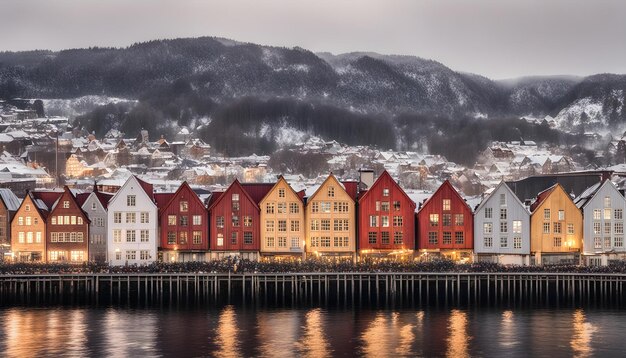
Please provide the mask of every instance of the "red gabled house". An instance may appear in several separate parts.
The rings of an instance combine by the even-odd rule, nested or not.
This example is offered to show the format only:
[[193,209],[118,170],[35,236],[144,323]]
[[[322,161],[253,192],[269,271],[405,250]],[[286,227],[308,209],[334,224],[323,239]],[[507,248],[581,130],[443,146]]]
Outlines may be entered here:
[[155,198],[159,211],[159,239],[163,262],[204,261],[208,260],[209,238],[209,217],[207,209],[185,180],[175,193],[155,194]]
[[361,257],[375,256],[393,259],[412,257],[415,247],[415,211],[416,205],[387,171],[384,171],[369,189],[362,194],[358,202],[359,230],[358,250]]
[[473,213],[470,207],[455,189],[447,179],[423,205],[417,213],[418,229],[418,247],[421,259],[426,259],[443,256],[456,261],[466,261],[471,260],[473,247]]
[[[89,261],[89,228],[90,220],[87,214],[82,210],[81,206],[74,195],[66,185],[64,190],[58,198],[50,207],[50,211],[46,220],[46,240],[47,262],[51,263],[58,262],[65,262],[80,263]],[[46,198],[54,195],[44,195],[42,197]]]
[[211,259],[217,259],[231,255],[239,255],[243,258],[252,259],[258,259],[260,250],[260,214],[259,203],[273,187],[274,183],[242,184],[237,179],[222,193],[213,193],[209,208],[209,214],[211,219],[210,232]]

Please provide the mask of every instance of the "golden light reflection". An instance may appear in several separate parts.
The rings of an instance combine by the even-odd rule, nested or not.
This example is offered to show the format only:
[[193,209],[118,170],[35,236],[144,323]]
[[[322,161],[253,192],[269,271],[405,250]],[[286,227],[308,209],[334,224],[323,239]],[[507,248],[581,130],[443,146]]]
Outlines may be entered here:
[[331,353],[329,344],[324,333],[324,325],[322,319],[323,315],[321,309],[311,309],[306,313],[305,320],[304,333],[299,343],[300,347],[301,355],[305,357],[327,357],[331,356]]
[[261,352],[260,357],[277,357],[292,356],[296,347],[299,329],[299,316],[289,311],[282,311],[278,312],[272,311],[257,312],[257,320],[258,334],[257,341],[261,343],[260,350]]
[[386,336],[389,330],[388,329],[386,319],[382,313],[378,313],[373,321],[369,324],[367,329],[362,333],[361,338],[364,344],[363,351],[366,356],[377,357],[381,357],[388,356],[391,348],[389,339]]
[[87,345],[86,333],[88,329],[84,310],[73,310],[69,315],[65,323],[69,331],[68,333],[72,339],[68,342],[64,342],[65,346],[65,354],[72,356],[82,356],[86,355],[85,349]]
[[239,335],[239,330],[237,326],[235,310],[234,310],[233,306],[226,306],[221,313],[219,319],[215,342],[219,349],[215,355],[221,357],[239,357],[242,355],[240,351],[238,335]]
[[583,310],[579,309],[573,313],[573,329],[574,331],[570,345],[576,357],[586,357],[591,356],[593,350],[590,344],[591,342],[593,333],[597,331],[597,327],[592,324],[587,322]]
[[500,330],[500,345],[506,347],[510,347],[518,344],[517,335],[515,331],[514,316],[513,311],[507,310],[502,313],[501,325]]
[[399,326],[400,338],[399,343],[395,351],[396,355],[409,356],[414,355],[412,351],[412,347],[415,337],[413,332],[414,326],[409,323]]
[[459,310],[451,310],[448,322],[448,328],[447,349],[446,356],[455,358],[462,357],[469,357],[468,348],[469,338],[467,332],[467,313]]

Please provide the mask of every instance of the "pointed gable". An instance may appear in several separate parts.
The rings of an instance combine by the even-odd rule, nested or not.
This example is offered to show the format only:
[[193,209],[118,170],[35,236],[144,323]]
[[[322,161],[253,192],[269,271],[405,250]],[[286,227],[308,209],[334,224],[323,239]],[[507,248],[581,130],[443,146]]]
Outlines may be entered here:
[[509,186],[503,181],[501,181],[494,189],[491,193],[486,196],[476,208],[475,211],[476,212],[480,211],[494,196],[497,191],[501,188],[502,188],[511,194],[517,204],[518,204],[526,210],[526,206],[522,203]]
[[385,181],[393,183],[393,184],[398,190],[407,200],[408,202],[412,203],[412,208],[415,210],[416,204],[406,193],[403,189],[393,178],[388,172],[387,170],[384,170],[368,190],[364,192],[359,199],[359,203],[363,201],[368,197],[369,193],[378,188]]
[[450,180],[445,180],[439,188],[433,194],[430,198],[428,198],[419,211],[423,211],[426,207],[432,203],[432,199],[439,196],[445,189],[449,189],[449,190],[455,197],[457,199],[462,202],[471,214],[472,210],[465,200],[449,181]]
[[[214,201],[209,208],[209,210],[218,205],[224,198],[228,196],[227,194],[233,191],[234,188],[239,188],[246,198],[255,206],[257,210],[261,210],[259,208],[260,199],[263,197],[259,197],[259,201],[257,201],[251,197],[249,193],[245,189],[239,181],[238,179],[235,179],[227,189]],[[257,197],[260,195],[256,192]]]
[[[322,188],[326,188],[329,185],[334,184],[335,187],[340,189],[342,191],[351,199],[353,204],[354,204],[355,201],[354,196],[350,195],[346,190],[344,185],[335,177],[333,173],[330,173],[329,175],[324,181],[308,199],[307,202],[310,202],[314,200],[317,195],[321,192]],[[354,191],[355,191],[356,194],[356,188]]]
[[278,176],[278,180],[267,193],[259,202],[259,206],[261,206],[260,204],[264,202],[270,197],[271,197],[276,190],[283,185],[287,187],[294,196],[302,203],[303,203],[303,193],[302,191],[298,193],[293,189],[282,175]]

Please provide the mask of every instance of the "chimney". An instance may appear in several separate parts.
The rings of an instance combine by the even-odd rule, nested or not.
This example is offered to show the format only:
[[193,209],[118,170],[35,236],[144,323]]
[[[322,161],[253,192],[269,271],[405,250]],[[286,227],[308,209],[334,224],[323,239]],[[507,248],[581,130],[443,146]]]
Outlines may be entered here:
[[374,181],[374,171],[370,169],[366,169],[363,168],[359,169],[359,182],[365,185],[368,190],[373,185]]

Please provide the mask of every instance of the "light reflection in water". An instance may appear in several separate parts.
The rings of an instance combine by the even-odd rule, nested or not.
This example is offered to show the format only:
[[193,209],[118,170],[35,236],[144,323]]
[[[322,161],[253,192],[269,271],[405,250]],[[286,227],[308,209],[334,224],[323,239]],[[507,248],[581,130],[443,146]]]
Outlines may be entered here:
[[143,357],[150,356],[154,356],[156,351],[155,342],[157,329],[155,316],[150,313],[130,313],[124,310],[110,309],[105,312],[102,333],[105,337],[106,342],[105,346],[106,356],[119,357],[125,357],[141,355]]
[[325,328],[322,319],[322,312],[320,308],[310,310],[306,313],[305,320],[304,333],[299,343],[302,357],[326,357],[331,356],[330,348],[325,335]]
[[593,324],[586,322],[586,318],[583,310],[579,309],[573,313],[573,326],[574,332],[570,344],[576,357],[587,357],[591,355],[593,351],[591,345],[592,337],[593,333],[597,331],[597,329]]
[[278,312],[269,311],[257,314],[257,319],[258,335],[257,339],[260,344],[261,357],[280,357],[293,356],[295,346],[299,337],[298,333],[299,329],[299,316],[286,311]]
[[518,337],[515,331],[516,327],[514,323],[514,316],[513,311],[509,310],[503,312],[501,316],[500,339],[500,345],[504,348],[508,348],[517,344],[518,344]]
[[215,338],[215,343],[219,348],[215,355],[221,357],[239,357],[242,355],[239,350],[239,338],[238,340],[239,331],[237,324],[236,315],[233,306],[228,306],[222,310],[219,319],[218,326]]
[[469,338],[467,332],[467,313],[457,310],[452,310],[448,319],[448,324],[447,351],[446,353],[447,357],[469,357],[468,348]]
[[387,330],[386,323],[386,319],[382,313],[378,313],[373,321],[368,324],[368,328],[364,331],[361,337],[364,343],[363,352],[366,356],[375,357],[382,357],[388,355],[389,351],[388,347],[389,341],[386,336]]

